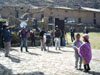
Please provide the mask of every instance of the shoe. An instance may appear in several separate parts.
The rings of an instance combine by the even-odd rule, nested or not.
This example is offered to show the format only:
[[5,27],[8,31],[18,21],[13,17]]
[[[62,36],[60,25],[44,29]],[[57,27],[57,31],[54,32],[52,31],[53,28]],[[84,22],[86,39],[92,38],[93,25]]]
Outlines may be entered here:
[[30,51],[25,51],[28,52]]
[[41,48],[41,51],[43,51],[43,48]]
[[88,72],[88,70],[86,66],[88,65],[84,65],[84,69],[83,72]]
[[83,72],[89,72],[89,71],[84,69]]
[[80,70],[82,70],[82,68],[77,69]]
[[87,64],[87,69],[90,70],[91,70],[89,64]]
[[61,50],[60,47],[59,50]]
[[23,52],[23,50],[19,50],[22,52]]
[[5,55],[5,57],[9,57],[9,55]]
[[46,51],[46,49],[43,50]]
[[81,66],[79,66],[79,70],[82,70]]
[[75,66],[75,69],[78,70],[78,68],[79,67]]

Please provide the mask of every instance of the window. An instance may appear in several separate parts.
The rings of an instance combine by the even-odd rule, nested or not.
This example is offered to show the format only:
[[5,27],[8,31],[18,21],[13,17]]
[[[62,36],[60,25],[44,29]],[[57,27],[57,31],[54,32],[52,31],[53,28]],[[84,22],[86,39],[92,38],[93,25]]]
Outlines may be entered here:
[[96,13],[95,14],[94,12],[93,17],[96,18]]
[[80,17],[79,19],[78,17],[78,23],[81,23],[82,22]]
[[49,23],[53,23],[53,17],[51,15],[49,18]]
[[93,20],[94,24],[96,24],[96,19]]
[[66,13],[69,11],[65,10],[65,14]]

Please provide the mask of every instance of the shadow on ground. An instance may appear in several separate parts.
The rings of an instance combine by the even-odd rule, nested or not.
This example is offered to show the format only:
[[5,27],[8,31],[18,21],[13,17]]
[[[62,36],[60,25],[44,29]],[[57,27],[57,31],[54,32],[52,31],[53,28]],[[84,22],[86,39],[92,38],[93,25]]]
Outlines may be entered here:
[[50,51],[49,49],[48,53],[60,54],[63,54],[60,52]]
[[12,71],[13,70],[9,69],[1,64],[0,65],[0,75],[13,75]]
[[16,49],[11,48],[10,52],[11,51],[17,51],[18,53],[18,50]]
[[100,75],[100,72],[90,71],[88,74],[96,75]]
[[32,55],[41,56],[41,54],[34,53],[28,52],[28,54]]
[[20,61],[20,58],[16,57],[11,55],[11,56],[8,57],[11,61],[16,63],[20,63],[21,59]]
[[38,72],[32,72],[28,73],[16,74],[19,75],[44,75],[44,73],[42,72],[36,71]]
[[37,71],[35,72],[24,73],[14,74],[13,73],[11,69],[9,69],[1,64],[0,65],[0,75],[44,75],[44,73],[42,72]]
[[59,51],[66,52],[72,52],[73,53],[75,51],[69,51],[65,50],[61,50]]

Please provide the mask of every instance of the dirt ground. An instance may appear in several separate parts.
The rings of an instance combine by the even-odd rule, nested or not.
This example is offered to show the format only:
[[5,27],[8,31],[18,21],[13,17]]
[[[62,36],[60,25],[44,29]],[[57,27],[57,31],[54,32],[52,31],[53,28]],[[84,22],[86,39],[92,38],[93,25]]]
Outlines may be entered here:
[[42,51],[41,52],[40,47],[29,47],[29,53],[25,52],[25,49],[21,54],[19,47],[12,47],[11,51],[10,52],[10,57],[4,57],[4,49],[0,50],[0,75],[100,75],[100,50],[92,50],[92,60],[90,64],[91,68],[91,71],[88,73],[84,73],[83,71],[77,70],[74,68],[74,61],[75,63],[74,54],[74,50],[70,47],[62,47],[60,51],[59,50],[55,50],[55,48],[54,47],[50,47],[49,51]]

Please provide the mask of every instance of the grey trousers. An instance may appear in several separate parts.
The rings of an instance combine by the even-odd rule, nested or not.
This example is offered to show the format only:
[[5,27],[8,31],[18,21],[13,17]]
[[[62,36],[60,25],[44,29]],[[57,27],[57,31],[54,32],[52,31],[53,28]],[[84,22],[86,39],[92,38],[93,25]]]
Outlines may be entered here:
[[5,56],[8,56],[9,54],[10,48],[11,46],[11,42],[4,42],[5,54]]
[[60,50],[60,38],[55,38],[55,46],[56,50],[58,47]]
[[40,40],[41,44],[41,50],[44,50],[42,49],[46,50],[46,45],[43,40]]
[[81,68],[82,63],[82,59],[80,55],[79,56],[78,51],[75,51],[75,66],[77,69],[78,65],[79,62],[79,68]]

